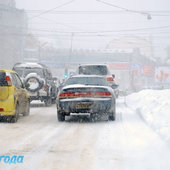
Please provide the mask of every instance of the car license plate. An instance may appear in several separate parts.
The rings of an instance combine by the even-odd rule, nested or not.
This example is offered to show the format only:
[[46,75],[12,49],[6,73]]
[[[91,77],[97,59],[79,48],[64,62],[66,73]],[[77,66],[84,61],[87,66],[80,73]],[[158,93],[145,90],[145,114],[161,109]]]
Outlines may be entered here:
[[92,107],[92,104],[77,104],[76,107],[76,109],[88,109]]

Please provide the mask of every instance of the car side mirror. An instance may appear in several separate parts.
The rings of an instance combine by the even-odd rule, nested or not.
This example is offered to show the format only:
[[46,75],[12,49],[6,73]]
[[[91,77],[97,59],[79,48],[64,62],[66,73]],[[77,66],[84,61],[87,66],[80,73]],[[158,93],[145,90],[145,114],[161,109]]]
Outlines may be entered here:
[[118,88],[119,85],[115,84],[114,84],[110,86],[112,87],[110,88],[114,89]]

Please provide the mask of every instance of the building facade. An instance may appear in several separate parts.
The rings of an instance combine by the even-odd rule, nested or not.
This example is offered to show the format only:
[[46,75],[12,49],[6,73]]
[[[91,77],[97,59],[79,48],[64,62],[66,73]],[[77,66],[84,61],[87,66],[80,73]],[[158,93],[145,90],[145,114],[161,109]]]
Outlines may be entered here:
[[27,18],[26,14],[24,10],[20,10],[15,7],[15,0],[0,0],[0,60],[1,60],[0,64],[0,68],[11,69],[15,62],[22,62],[23,58],[25,36],[27,32]]

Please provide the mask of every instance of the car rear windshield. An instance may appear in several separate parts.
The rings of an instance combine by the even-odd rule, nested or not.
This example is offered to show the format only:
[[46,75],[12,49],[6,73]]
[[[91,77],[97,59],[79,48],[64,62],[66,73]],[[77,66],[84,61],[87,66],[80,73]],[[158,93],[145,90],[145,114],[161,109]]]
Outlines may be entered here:
[[0,86],[8,86],[7,79],[6,81],[6,76],[5,72],[0,72]]
[[67,85],[72,85],[76,84],[91,85],[104,86],[108,86],[106,79],[102,77],[73,77],[69,79],[68,79],[66,83],[64,84]]
[[14,69],[18,74],[20,77],[26,77],[28,74],[33,73],[37,73],[40,77],[44,77],[43,73],[43,69],[39,68],[35,68],[27,67],[23,68],[25,67],[19,67]]
[[79,74],[90,75],[107,75],[108,73],[108,71],[107,66],[97,65],[96,66],[94,65],[90,66],[79,66]]

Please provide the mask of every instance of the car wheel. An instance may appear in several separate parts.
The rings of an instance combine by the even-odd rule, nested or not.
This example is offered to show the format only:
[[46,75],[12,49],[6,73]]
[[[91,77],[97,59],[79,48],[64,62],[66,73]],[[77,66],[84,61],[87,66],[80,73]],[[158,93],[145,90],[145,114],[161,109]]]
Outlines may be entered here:
[[107,118],[111,121],[114,121],[116,119],[116,115],[115,111],[113,111],[109,113],[109,117]]
[[63,112],[59,111],[58,110],[57,115],[58,121],[61,122],[65,121],[65,114]]
[[90,121],[92,122],[96,122],[98,119],[97,115],[93,113],[91,113],[90,116]]
[[15,113],[15,115],[11,117],[10,123],[16,123],[18,121],[19,115],[19,106],[20,105],[16,104]]
[[26,108],[26,110],[23,114],[23,116],[28,116],[30,113],[30,102],[28,101]]
[[115,119],[115,115],[109,115],[109,119],[110,121],[114,121]]
[[56,98],[53,98],[52,100],[52,104],[56,104]]
[[[29,84],[30,79],[34,79],[37,83],[38,84],[36,88],[32,87],[34,88],[28,87],[26,89],[31,92],[36,92],[43,88],[44,84],[44,82],[37,77],[33,76],[30,77],[25,80],[25,84]],[[30,74],[26,75],[29,76],[29,75]]]
[[52,100],[51,96],[49,97],[45,100],[45,106],[47,107],[51,105],[52,104]]

